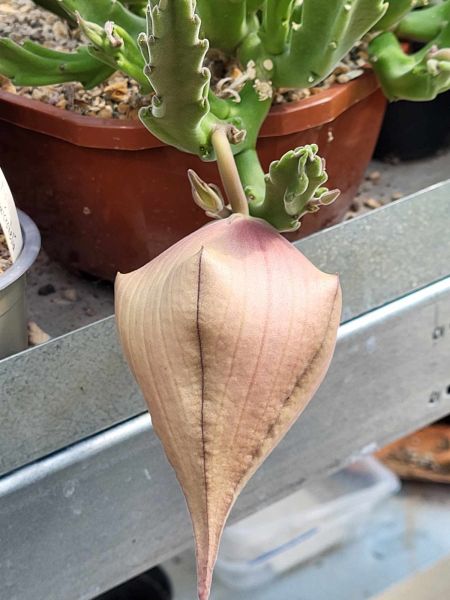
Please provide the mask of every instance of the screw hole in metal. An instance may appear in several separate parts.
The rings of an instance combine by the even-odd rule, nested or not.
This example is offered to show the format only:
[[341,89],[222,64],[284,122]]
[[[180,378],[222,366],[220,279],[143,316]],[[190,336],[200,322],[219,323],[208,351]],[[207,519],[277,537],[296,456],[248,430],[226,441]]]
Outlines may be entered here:
[[436,326],[431,337],[435,340],[439,339],[443,337],[445,333],[445,327],[443,326]]
[[428,402],[430,405],[434,405],[436,404],[440,401],[441,393],[437,391],[433,391],[435,392],[432,392],[428,401]]

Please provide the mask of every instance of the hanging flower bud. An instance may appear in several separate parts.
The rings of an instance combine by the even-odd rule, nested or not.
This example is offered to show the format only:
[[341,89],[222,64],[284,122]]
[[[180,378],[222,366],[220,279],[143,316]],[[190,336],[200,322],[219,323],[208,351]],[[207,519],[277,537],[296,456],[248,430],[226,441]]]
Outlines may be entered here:
[[126,356],[148,404],[154,428],[176,473],[185,495],[193,524],[197,551],[199,600],[209,599],[212,574],[225,521],[241,489],[305,408],[324,377],[333,353],[341,309],[341,293],[338,278],[321,272],[271,226],[260,219],[235,214],[228,218],[211,223],[182,240],[145,266],[127,275],[118,275],[116,283],[116,312],[119,332]]

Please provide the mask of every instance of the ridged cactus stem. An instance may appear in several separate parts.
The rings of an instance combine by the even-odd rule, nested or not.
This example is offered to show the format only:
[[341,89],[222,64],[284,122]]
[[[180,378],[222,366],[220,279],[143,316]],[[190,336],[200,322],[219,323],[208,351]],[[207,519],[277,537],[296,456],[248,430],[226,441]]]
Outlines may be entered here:
[[301,23],[292,28],[287,51],[273,58],[275,69],[271,77],[275,86],[288,87],[312,87],[327,77],[334,67],[349,51],[359,39],[367,33],[386,12],[388,5],[384,0],[304,0],[302,6]]
[[245,215],[249,215],[248,203],[240,179],[233,154],[230,144],[229,136],[233,134],[230,127],[219,125],[214,130],[211,137],[222,182],[229,202],[234,213],[239,213]]

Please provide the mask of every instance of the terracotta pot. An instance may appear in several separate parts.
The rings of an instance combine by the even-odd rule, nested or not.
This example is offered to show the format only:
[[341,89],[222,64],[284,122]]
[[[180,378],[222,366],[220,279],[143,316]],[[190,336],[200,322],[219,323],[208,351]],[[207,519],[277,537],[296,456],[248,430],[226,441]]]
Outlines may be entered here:
[[[82,116],[35,101],[0,91],[0,162],[19,206],[35,219],[42,233],[45,247],[49,253],[71,268],[105,278],[113,278],[117,270],[124,272],[137,268],[206,221],[202,212],[192,201],[186,174],[187,168],[194,168],[206,181],[219,183],[215,163],[202,163],[196,156],[185,154],[165,145],[155,138],[138,122],[100,119]],[[340,199],[330,207],[306,218],[296,239],[339,221],[346,213],[374,149],[385,108],[385,101],[372,74],[368,74],[345,85],[339,85],[303,101],[273,108],[261,131],[259,149],[264,168],[288,150],[307,143],[318,143],[321,155],[327,159],[331,186],[343,190]]]

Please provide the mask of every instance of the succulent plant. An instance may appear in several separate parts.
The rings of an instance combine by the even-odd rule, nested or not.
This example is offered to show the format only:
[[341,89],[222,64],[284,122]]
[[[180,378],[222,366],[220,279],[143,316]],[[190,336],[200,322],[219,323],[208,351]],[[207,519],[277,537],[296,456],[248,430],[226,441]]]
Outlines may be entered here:
[[[77,80],[88,88],[96,85],[117,70],[123,71],[139,83],[144,93],[155,92],[151,107],[141,111],[141,119],[156,136],[181,150],[199,155],[203,160],[213,160],[212,132],[218,124],[226,122],[240,176],[252,215],[264,218],[283,231],[297,229],[303,212],[317,210],[321,203],[316,200],[303,204],[301,187],[315,168],[320,171],[319,161],[312,158],[312,151],[290,154],[272,166],[268,175],[263,174],[255,149],[258,132],[270,108],[273,90],[277,88],[308,88],[322,82],[355,44],[365,36],[369,44],[370,61],[389,99],[427,100],[450,88],[450,0],[431,2],[427,0],[221,0],[174,3],[176,11],[167,8],[167,3],[150,0],[147,12],[145,0],[95,0],[36,0],[38,4],[78,24],[90,42],[73,52],[58,52],[27,41],[21,46],[8,39],[0,39],[0,71],[18,85],[43,85]],[[203,65],[210,46],[239,62],[243,73],[240,88],[228,99],[217,97],[210,84],[210,73]],[[285,181],[286,203],[274,207],[272,188],[279,188]],[[399,42],[406,39],[421,42],[424,47],[410,55]],[[322,187],[326,178],[323,171],[317,193],[325,201],[331,197]],[[177,41],[171,34],[176,31]]]

